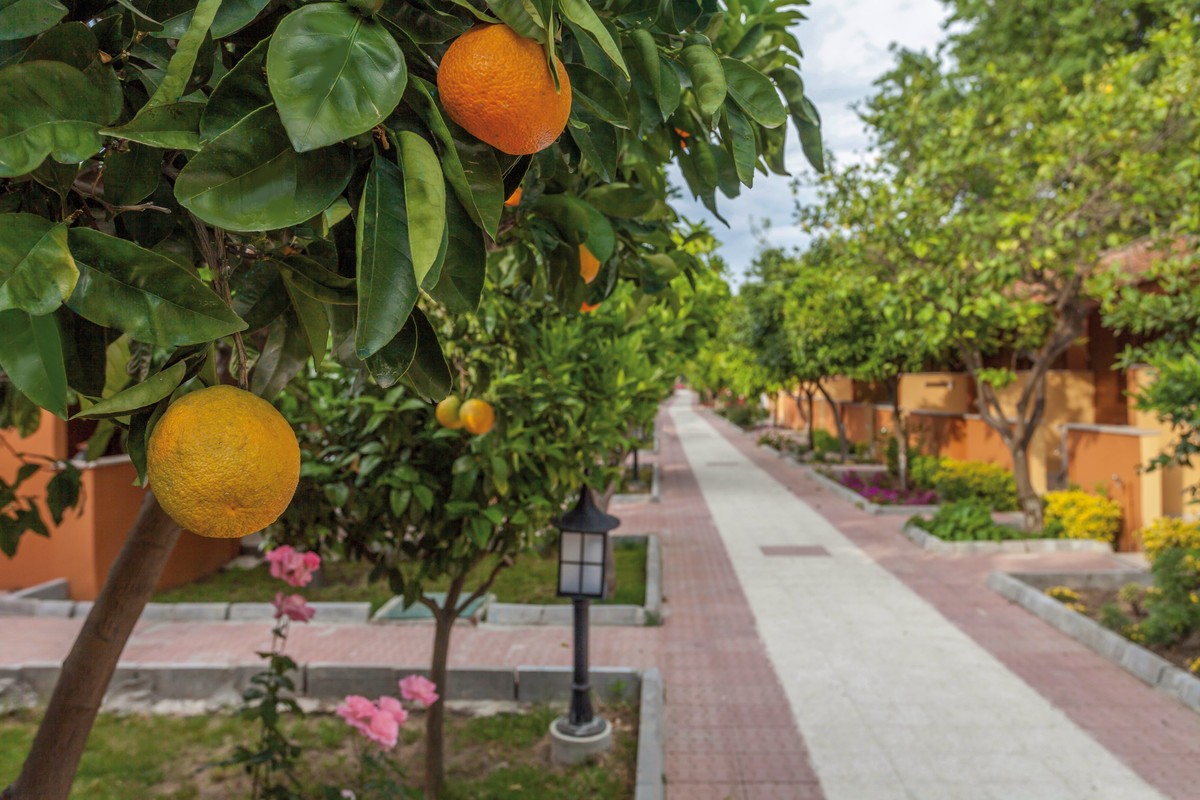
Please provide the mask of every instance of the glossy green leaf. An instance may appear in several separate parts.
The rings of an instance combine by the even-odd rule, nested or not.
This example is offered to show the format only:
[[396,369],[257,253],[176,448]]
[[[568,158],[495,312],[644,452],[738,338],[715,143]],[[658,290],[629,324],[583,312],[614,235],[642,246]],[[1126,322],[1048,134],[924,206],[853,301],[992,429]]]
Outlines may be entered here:
[[81,494],[81,474],[78,468],[69,463],[63,463],[58,466],[55,474],[48,483],[46,489],[46,505],[56,525],[61,523],[64,519],[66,510],[75,507],[79,501]]
[[567,68],[571,83],[573,102],[585,105],[589,111],[605,121],[620,128],[628,129],[628,111],[624,98],[620,92],[609,80],[598,73],[580,64],[572,63]]
[[[466,32],[471,26],[470,22],[441,11],[441,0],[434,0],[433,6],[417,3],[385,3],[379,13],[401,30],[416,43],[421,44],[447,42]],[[465,5],[470,12],[477,16],[487,16],[465,1],[460,6]],[[494,21],[489,17],[486,21]]]
[[682,99],[682,89],[679,76],[673,63],[660,56],[661,67],[660,72],[660,86],[657,98],[662,118],[665,122],[678,108]]
[[382,122],[398,105],[404,93],[407,74],[404,56],[395,40],[379,21],[365,19],[343,3],[316,3],[302,7],[283,18],[271,39],[267,57],[268,83],[282,122],[296,151],[303,153],[330,145],[367,131]]
[[722,127],[722,135],[729,150],[739,180],[747,186],[752,186],[757,159],[756,140],[753,128],[743,112],[735,105],[726,105],[723,110]]
[[142,110],[134,119],[122,126],[103,130],[103,134],[132,141],[153,147],[193,151],[200,150],[199,124],[205,108],[203,104],[185,101],[180,101]]
[[21,213],[0,215],[0,311],[18,309],[36,315],[50,314],[70,295],[78,279],[78,271],[67,245],[67,225],[57,224],[37,215]]
[[128,241],[85,228],[74,228],[69,232],[68,241],[80,273],[79,281],[67,304],[72,310],[96,324],[121,330],[135,340],[162,346],[176,346],[206,342],[245,328],[245,323],[187,269],[164,257]]
[[248,331],[259,330],[273,321],[288,308],[289,300],[277,262],[263,259],[255,261],[235,271],[230,280],[234,311],[246,322]]
[[0,312],[0,340],[5,343],[0,349],[0,367],[17,389],[39,406],[63,418],[67,416],[67,383],[61,338],[53,315],[33,316],[24,311],[12,309]]
[[181,360],[141,382],[95,404],[75,415],[75,418],[96,419],[126,416],[137,410],[151,406],[170,396],[182,382],[187,371],[187,362]]
[[[221,0],[221,4],[209,29],[209,33],[213,39],[221,39],[239,31],[253,21],[268,4],[270,0]],[[178,38],[191,22],[194,11],[190,9],[162,23],[164,29],[155,35],[171,38]]]
[[765,75],[743,62],[728,58],[721,58],[720,63],[724,69],[729,95],[750,118],[767,128],[781,127],[786,121],[786,111],[773,82]]
[[611,217],[636,219],[645,216],[655,207],[655,197],[644,189],[623,183],[616,183],[591,189],[584,197],[586,201],[604,214]]
[[446,185],[438,158],[431,145],[422,137],[409,131],[400,131],[398,135],[398,156],[403,175],[408,228],[413,269],[418,285],[422,283],[441,253],[446,223]]
[[13,65],[0,69],[0,113],[0,177],[20,176],[32,171],[48,156],[64,164],[78,163],[98,152],[102,144],[100,129],[113,120],[114,115],[106,97],[96,91],[93,82],[77,69],[58,61],[36,61]]
[[587,237],[584,243],[588,249],[601,263],[605,262],[613,255],[616,245],[616,235],[612,224],[606,216],[589,203],[583,201],[582,206],[587,216]]
[[144,113],[147,109],[178,102],[184,94],[206,36],[223,0],[198,0],[195,10],[182,37],[177,42],[174,54],[171,58],[164,78],[139,114]]
[[603,181],[610,182],[615,178],[619,153],[616,129],[591,113],[581,103],[573,107],[571,120],[568,129],[573,142],[579,147],[581,155],[596,170]]
[[372,376],[380,386],[387,388],[397,383],[413,363],[417,348],[417,328],[414,314],[405,324],[399,333],[386,345],[373,355],[364,360]]
[[438,142],[442,158],[442,167],[447,182],[473,220],[492,237],[496,237],[505,198],[503,191],[503,178],[493,149],[466,134],[456,125],[443,117],[434,98],[433,86],[414,77],[406,97],[407,103],[418,113]]
[[188,162],[177,178],[174,195],[182,205],[210,224],[235,231],[269,230],[299,224],[318,214],[338,196],[349,182],[352,166],[349,151],[340,145],[317,152],[295,153],[275,109],[269,106],[256,111],[209,143]]
[[36,35],[52,27],[67,14],[67,8],[55,0],[0,0],[0,41],[14,40]]
[[570,245],[581,245],[587,240],[590,223],[590,206],[578,198],[565,194],[544,195],[534,206],[535,211],[552,221],[562,237]]
[[502,22],[522,36],[543,43],[547,40],[544,22],[532,16],[529,8],[525,6],[522,0],[491,0],[488,4],[489,8]]
[[135,143],[128,143],[124,150],[111,150],[104,159],[103,182],[103,195],[105,202],[118,206],[130,206],[139,203],[152,193],[160,182],[163,153],[159,149]]
[[587,0],[560,0],[559,5],[562,14],[576,25],[589,33],[610,59],[626,78],[630,77],[629,70],[624,60],[619,46],[608,29]]
[[290,279],[285,276],[284,283],[300,328],[306,340],[315,365],[320,366],[329,348],[329,337],[330,327],[324,304],[310,297],[295,287]]
[[727,93],[727,77],[722,65],[722,61],[710,47],[698,44],[685,47],[680,54],[680,60],[683,64],[690,80],[702,115],[707,119],[711,119],[724,103]]
[[448,243],[447,252],[438,281],[429,291],[432,298],[453,313],[473,313],[479,304],[486,274],[486,252],[482,233],[472,222],[467,212],[452,193],[447,199],[447,219]]
[[346,277],[328,270],[314,259],[304,255],[291,255],[278,262],[279,266],[292,286],[314,299],[328,304],[341,305],[357,305],[356,283],[354,278]]
[[416,330],[417,345],[415,355],[404,377],[420,395],[435,401],[439,401],[449,394],[453,385],[452,375],[442,352],[436,332],[420,309],[414,307],[412,317]]
[[806,97],[801,100],[799,113],[793,106],[792,117],[793,121],[797,128],[803,151],[810,164],[819,172],[823,173],[825,169],[825,163],[819,115],[814,105]]
[[294,311],[290,309],[269,325],[267,340],[254,367],[251,379],[251,391],[267,400],[273,399],[303,368],[310,354],[309,342]]
[[264,81],[266,55],[270,39],[260,42],[220,79],[209,98],[199,125],[200,136],[206,141],[214,139],[257,110],[272,105],[271,95]]
[[[98,45],[95,35],[87,25],[79,22],[69,22],[54,26],[26,47],[19,61],[26,62],[41,60],[51,60],[63,62],[81,71],[86,70],[98,57]],[[5,0],[0,0],[1,6]]]
[[356,231],[358,259],[358,316],[355,345],[358,356],[364,359],[375,353],[395,337],[405,323],[417,300],[418,286],[414,270],[409,234],[403,175],[400,169],[382,156],[377,156],[372,163],[361,198]]
[[[116,336],[115,332],[110,332],[95,325],[64,307],[60,307],[54,313],[61,337],[68,384],[74,391],[91,398],[100,398],[104,393],[106,381],[107,351],[110,335]],[[123,375],[127,359],[121,365]]]

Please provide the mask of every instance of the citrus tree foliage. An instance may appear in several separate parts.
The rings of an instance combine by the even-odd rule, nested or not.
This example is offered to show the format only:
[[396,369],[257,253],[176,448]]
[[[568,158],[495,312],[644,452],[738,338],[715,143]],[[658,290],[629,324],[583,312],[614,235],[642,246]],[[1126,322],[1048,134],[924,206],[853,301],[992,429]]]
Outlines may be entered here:
[[[1027,449],[1044,416],[1047,373],[1084,331],[1090,287],[1105,254],[1141,238],[1170,241],[1195,229],[1189,201],[1196,174],[1195,29],[1188,3],[1145,2],[1129,13],[1123,4],[1066,1],[997,5],[966,0],[949,4],[966,26],[952,35],[937,55],[903,52],[864,110],[883,158],[878,164],[850,168],[826,182],[825,207],[805,212],[806,221],[826,224],[865,269],[890,273],[904,296],[925,299],[915,320],[930,338],[946,342],[977,380],[981,413],[1010,447],[1028,525],[1039,525],[1042,509],[1028,475]],[[1015,380],[1024,371],[1015,409],[1002,409],[998,389]]]
[[[127,431],[126,448],[141,471],[146,437],[172,396],[194,384],[232,380],[271,399],[311,360],[319,365],[329,354],[389,387],[402,379],[421,396],[439,398],[452,388],[442,338],[429,316],[475,312],[489,267],[570,311],[607,297],[623,282],[648,295],[666,296],[674,276],[694,273],[698,262],[674,240],[665,165],[677,161],[690,189],[714,209],[717,190],[732,197],[759,172],[782,171],[787,122],[799,127],[814,163],[820,160],[818,120],[798,75],[799,46],[788,28],[802,19],[795,2],[694,0],[590,4],[584,0],[493,0],[270,3],[265,0],[93,0],[85,3],[23,2],[0,5],[0,338],[6,416],[28,420],[35,406],[64,417],[76,410]],[[561,59],[575,98],[566,133],[536,156],[511,157],[472,137],[444,114],[436,88],[437,64],[451,41],[480,22],[503,22]],[[587,287],[580,276],[581,245],[604,264],[600,278]],[[113,384],[111,363],[118,340],[129,354],[128,382]],[[524,198],[511,210],[503,202],[520,185]]]

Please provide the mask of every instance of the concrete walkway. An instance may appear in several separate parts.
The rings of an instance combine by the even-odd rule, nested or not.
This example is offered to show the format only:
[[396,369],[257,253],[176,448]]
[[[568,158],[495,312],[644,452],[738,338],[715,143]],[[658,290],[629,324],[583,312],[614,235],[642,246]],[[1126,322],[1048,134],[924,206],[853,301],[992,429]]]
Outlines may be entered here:
[[685,402],[677,402],[669,413],[747,597],[825,793],[832,800],[975,798],[1034,800],[1038,798],[1156,798],[1161,796],[1011,671],[837,530],[831,523],[753,463]]

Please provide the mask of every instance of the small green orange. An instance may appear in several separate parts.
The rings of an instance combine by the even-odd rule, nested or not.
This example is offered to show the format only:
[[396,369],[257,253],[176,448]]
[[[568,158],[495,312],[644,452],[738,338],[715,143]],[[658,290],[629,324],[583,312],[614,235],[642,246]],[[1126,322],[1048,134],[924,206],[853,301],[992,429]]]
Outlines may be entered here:
[[444,427],[455,430],[463,427],[463,422],[460,411],[460,401],[458,397],[453,395],[449,395],[436,405],[435,415],[438,421]]

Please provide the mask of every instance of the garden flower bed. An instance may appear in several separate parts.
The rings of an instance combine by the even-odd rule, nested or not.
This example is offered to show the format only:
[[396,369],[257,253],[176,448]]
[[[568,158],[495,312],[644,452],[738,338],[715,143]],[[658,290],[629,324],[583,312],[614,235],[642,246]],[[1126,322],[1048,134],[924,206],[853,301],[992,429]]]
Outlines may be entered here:
[[[614,747],[593,764],[561,768],[550,763],[548,725],[562,711],[551,706],[508,703],[502,713],[474,717],[467,708],[447,716],[447,800],[474,798],[568,800],[583,797],[605,800],[632,797],[635,780],[638,721],[637,706],[622,703],[603,706],[602,713],[614,726]],[[104,714],[97,720],[71,798],[102,800],[157,797],[221,800],[250,797],[249,778],[239,766],[202,768],[224,759],[249,734],[244,722],[231,713],[183,717]],[[399,732],[400,742],[389,752],[366,740],[335,715],[319,714],[289,722],[284,728],[306,749],[300,775],[306,797],[324,797],[319,787],[330,786],[337,798],[343,789],[353,790],[356,800],[396,800],[421,797],[423,711],[413,710]],[[0,716],[0,782],[5,784],[17,774],[34,735],[38,714],[29,709]],[[366,753],[374,766],[360,773],[360,756]],[[380,781],[374,789],[363,787],[367,775]],[[170,743],[170,757],[163,759],[164,743]],[[390,779],[400,791],[385,784]]]

